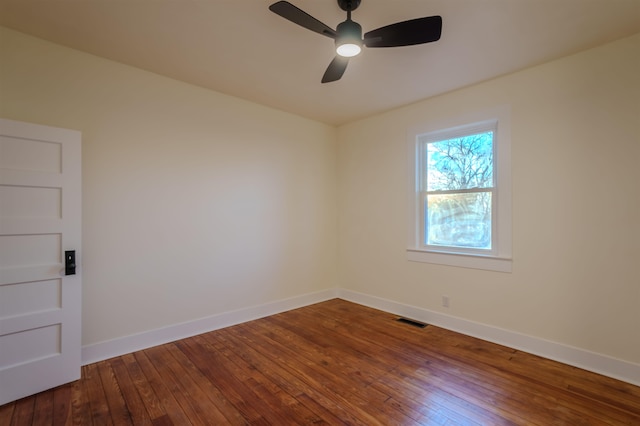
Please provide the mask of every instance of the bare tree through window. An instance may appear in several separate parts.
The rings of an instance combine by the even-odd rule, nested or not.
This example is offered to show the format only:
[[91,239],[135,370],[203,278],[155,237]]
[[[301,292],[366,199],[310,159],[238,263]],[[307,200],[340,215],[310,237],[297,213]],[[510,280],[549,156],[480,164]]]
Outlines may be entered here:
[[494,187],[493,158],[493,131],[427,143],[426,152],[426,169],[424,187],[426,188],[425,243],[429,245],[491,249],[492,215],[492,199]]

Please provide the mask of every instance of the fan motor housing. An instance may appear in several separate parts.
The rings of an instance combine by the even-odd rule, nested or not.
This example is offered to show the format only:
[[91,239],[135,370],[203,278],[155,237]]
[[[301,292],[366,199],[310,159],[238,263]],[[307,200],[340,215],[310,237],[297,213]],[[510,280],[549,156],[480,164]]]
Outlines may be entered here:
[[356,9],[360,5],[361,1],[362,0],[337,0],[339,6],[342,10],[347,11],[352,11]]
[[336,42],[339,42],[340,39],[346,38],[350,38],[356,40],[362,40],[362,29],[361,25],[356,22],[349,20],[347,20],[337,25],[336,30],[338,34],[338,38],[336,38]]

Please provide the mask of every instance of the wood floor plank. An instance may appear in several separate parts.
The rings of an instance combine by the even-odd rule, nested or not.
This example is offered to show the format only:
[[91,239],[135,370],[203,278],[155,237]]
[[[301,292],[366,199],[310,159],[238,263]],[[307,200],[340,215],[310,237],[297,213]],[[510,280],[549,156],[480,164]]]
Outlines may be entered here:
[[72,403],[71,405],[73,384],[67,384],[58,387],[52,390],[53,396],[53,408],[51,422],[52,425],[61,425],[71,424],[70,420],[72,413]]
[[[541,357],[517,351],[512,358],[510,368],[522,376],[528,376],[533,371],[537,372],[535,376],[538,380],[556,387],[566,389],[573,393],[582,395],[594,401],[607,404],[616,408],[640,415],[640,387],[635,386],[574,367],[567,366]],[[615,395],[615,398],[608,398],[607,395]]]
[[119,425],[133,425],[130,413],[120,388],[119,382],[116,380],[115,375],[111,366],[111,361],[104,361],[97,364],[99,373],[109,409],[110,415],[114,424]]
[[169,416],[166,414],[159,417],[154,418],[152,424],[155,426],[174,426],[174,424],[171,420]]
[[[373,364],[380,361],[384,365],[394,365],[393,369],[396,377],[396,383],[388,383],[386,389],[391,393],[398,385],[403,383],[402,372],[409,374],[415,369],[420,368],[423,364],[425,360],[421,358],[414,364],[415,358],[406,356],[411,352],[411,348],[403,346],[391,352],[389,348],[393,343],[390,339],[397,340],[396,336],[392,335],[387,338],[382,337],[374,342],[370,341],[365,341],[353,336],[364,335],[368,333],[347,333],[343,330],[339,331],[337,329],[331,329],[331,335],[340,334],[346,339],[345,343],[354,348],[359,348],[363,353],[367,354],[367,348],[370,351],[374,344],[379,344],[380,348],[369,362]],[[462,403],[458,401],[457,405],[454,404],[454,409],[450,412],[450,416],[458,417],[458,421],[487,421],[487,417],[491,420],[492,424],[500,424],[505,421],[501,418],[498,419],[488,415],[487,411],[479,407],[474,407],[476,411],[482,412],[482,416],[468,409],[470,404],[466,400]],[[383,376],[389,382],[390,380],[390,374],[380,374],[385,372],[372,370],[376,372],[378,382]],[[323,327],[324,321],[317,321],[317,315],[316,320],[310,327]],[[460,399],[448,393],[449,405]],[[316,334],[327,334],[320,329],[316,329]],[[466,413],[467,418],[460,418],[462,412]],[[440,407],[440,411],[449,409],[444,407]],[[452,368],[449,366],[441,366],[446,369]],[[306,325],[312,318],[307,318]],[[382,335],[374,334],[379,337]],[[299,321],[303,320],[299,317]],[[433,399],[429,402],[433,403]]]
[[406,407],[410,407],[417,412],[424,416],[439,418],[444,417],[460,423],[502,425],[518,424],[506,418],[499,412],[487,409],[429,382],[421,382],[410,379],[410,373],[404,374],[401,370],[397,370],[392,373],[381,377],[373,386],[379,387],[386,390],[394,395],[394,401]]
[[[189,420],[190,423],[195,425],[202,424],[206,424],[207,418],[206,414],[209,406],[206,401],[195,400],[191,398],[192,387],[192,383],[186,379],[182,368],[168,353],[165,344],[148,349],[144,351],[155,367],[158,373],[167,384],[172,394],[178,402],[182,410]],[[204,408],[203,404],[207,404]]]
[[[155,392],[152,385],[144,374],[134,355],[135,354],[128,354],[119,358],[126,369],[132,383],[139,395],[139,402],[143,404],[146,411],[152,422],[157,419],[167,416],[165,409]],[[138,398],[132,396],[136,400],[132,404],[138,404]],[[137,412],[137,409],[131,412]],[[143,417],[142,413],[138,414]],[[120,370],[118,365],[118,371]]]
[[259,370],[253,365],[246,362],[245,358],[241,356],[242,354],[233,350],[234,346],[227,335],[228,333],[217,333],[216,338],[220,343],[219,350],[224,356],[235,364],[235,373],[236,377],[242,377],[242,380],[246,382],[248,386],[252,387],[255,393],[268,404],[273,407],[278,407],[278,411],[287,413],[288,421],[297,424],[317,424],[323,421],[312,411],[297,399],[299,392],[290,392],[290,388],[286,386],[281,386],[281,382],[274,381],[267,376],[268,372]]
[[[466,398],[472,398],[468,391],[475,390],[476,394],[494,398],[500,405],[514,414],[526,412],[532,401],[538,401],[541,407],[546,407],[537,411],[535,415],[542,424],[555,420],[563,420],[570,422],[588,415],[604,424],[612,413],[606,407],[599,404],[595,406],[584,398],[574,396],[567,398],[568,394],[564,389],[555,387],[541,382],[534,377],[523,377],[510,371],[506,372],[510,367],[505,360],[495,362],[493,366],[477,367],[483,362],[479,360],[465,367],[473,357],[470,353],[456,355],[456,351],[450,351],[450,358],[458,371],[457,375],[465,374],[465,380],[460,383],[452,379],[451,375],[443,374],[443,380],[451,384],[452,389],[458,388],[465,392]],[[432,376],[433,368],[427,367],[417,372],[418,377],[422,371],[433,381],[439,376]]]
[[242,425],[243,420],[237,411],[229,404],[224,395],[191,361],[176,345],[165,345],[166,348],[169,353],[182,368],[182,378],[185,388],[189,390],[189,394],[193,399],[199,403],[201,409],[206,406],[207,410],[203,413],[205,418],[209,421],[216,424],[235,422]]
[[15,402],[12,419],[10,425],[13,426],[31,425],[33,420],[34,414],[35,401],[36,397],[31,397],[23,398]]
[[[278,318],[274,317],[275,322],[288,329],[296,335],[301,336],[313,344],[319,346],[316,350],[329,358],[338,362],[338,372],[342,375],[348,377],[351,382],[360,384],[368,393],[363,397],[370,402],[372,390],[378,392],[384,397],[384,403],[379,406],[380,411],[385,411],[389,418],[402,418],[408,408],[398,411],[399,404],[391,398],[395,393],[385,392],[374,386],[380,376],[385,374],[395,366],[395,359],[381,356],[381,350],[376,351],[374,347],[369,346],[368,350],[364,349],[357,349],[352,338],[339,339],[335,333],[331,333],[332,329],[326,329],[323,325],[316,322],[305,322],[308,326],[303,328],[298,326],[299,321],[289,321],[285,323],[279,322]],[[416,420],[415,413],[409,413],[406,417]]]
[[[459,374],[466,373],[469,379],[474,378],[476,386],[497,386],[511,400],[511,404],[499,394],[493,396],[502,403],[498,406],[507,417],[514,417],[516,421],[522,411],[526,412],[532,399],[537,399],[545,409],[536,411],[536,416],[543,425],[554,419],[567,418],[569,422],[587,416],[605,425],[610,420],[624,422],[629,416],[616,411],[611,411],[599,400],[595,406],[584,398],[573,398],[569,401],[564,398],[566,394],[563,388],[559,394],[554,386],[540,385],[535,369],[531,369],[529,375],[523,378],[510,370],[512,365],[507,365],[513,357],[515,350],[429,326],[426,330],[449,335],[448,339],[440,338],[438,346],[426,340],[420,341],[408,339],[432,359],[429,368],[433,368],[436,360],[444,361]],[[359,324],[367,324],[367,329],[380,339],[386,338],[387,346],[398,351],[399,358],[407,351],[402,348],[403,341],[394,342],[394,336],[386,331],[391,327],[378,321],[369,321],[366,310],[359,314],[359,321],[352,322],[354,327],[363,327]],[[466,392],[459,397],[468,399],[473,397],[469,392],[472,388],[463,384],[458,385]],[[431,348],[440,348],[447,344],[446,356],[434,351]],[[420,332],[409,333],[404,337],[418,336]],[[483,389],[487,398],[491,393],[491,389]],[[454,390],[456,381],[450,382]],[[514,389],[509,392],[509,385]],[[519,398],[518,402],[512,398]]]
[[[301,339],[295,339],[291,332],[285,329],[277,327],[273,321],[265,322],[254,322],[256,326],[261,328],[265,336],[269,338],[272,351],[278,351],[283,359],[298,359],[297,364],[292,364],[294,371],[319,381],[336,394],[342,397],[344,402],[348,404],[351,409],[358,410],[363,422],[371,424],[386,424],[390,421],[388,407],[383,404],[390,397],[368,386],[370,383],[356,374],[349,375],[347,371],[341,369],[340,360],[335,359],[315,348],[312,342]],[[412,420],[399,413],[395,413],[399,416],[394,421],[411,424]]]
[[185,353],[194,364],[225,396],[246,421],[248,424],[267,424],[264,416],[251,401],[256,401],[256,405],[262,404],[253,393],[247,388],[225,368],[226,361],[219,355],[215,349],[211,347],[209,341],[203,336],[195,336],[194,338],[177,342],[177,344],[181,351]]
[[[521,408],[529,406],[531,400],[538,398],[546,407],[554,407],[548,410],[549,418],[558,419],[565,415],[574,418],[584,417],[588,415],[604,424],[609,416],[617,417],[615,412],[610,410],[603,401],[591,401],[579,395],[571,395],[566,392],[567,387],[563,384],[541,379],[540,375],[535,373],[536,369],[531,369],[526,372],[514,367],[513,357],[508,360],[495,361],[492,366],[486,365],[475,374],[479,377],[491,374],[495,379],[491,385],[494,389],[503,391],[510,383],[520,389],[527,389],[514,395],[519,395]],[[465,355],[462,359],[462,354],[457,363],[468,362],[469,356]],[[537,411],[540,416],[542,411]],[[480,360],[474,364],[480,364]],[[543,403],[545,399],[549,402]]]
[[91,419],[94,425],[99,426],[105,425],[109,426],[113,425],[113,420],[109,411],[109,406],[105,392],[99,372],[99,363],[90,364],[83,367],[83,373],[85,377],[85,389],[90,407]]
[[[148,357],[145,351],[140,351],[135,353],[134,357],[138,366],[148,381],[159,401],[162,407],[162,412],[164,412],[174,425],[188,425],[192,424],[176,398],[180,396],[179,391],[171,379],[161,376],[153,362]],[[159,417],[152,417],[153,421],[164,418],[164,414]]]
[[529,425],[640,425],[640,387],[512,349],[429,325],[425,328],[417,328],[398,322],[396,315],[337,299],[319,303],[82,367],[81,380],[0,407],[0,425],[152,425],[156,426],[213,425],[465,425],[498,426]]
[[[205,383],[212,384],[202,374],[196,375],[189,375],[191,370],[186,367],[191,365],[190,361],[186,360],[177,362],[182,366],[180,381],[186,391],[191,399],[197,402],[198,412],[201,413],[201,417],[215,424],[228,421],[215,403],[213,396],[204,389],[212,389],[212,387],[207,387]],[[176,349],[173,345],[167,349]],[[174,351],[182,355],[181,351]],[[174,359],[178,360],[175,356]],[[178,374],[177,370],[174,371]]]
[[15,402],[11,402],[13,403],[8,403],[0,406],[0,425],[10,425],[12,420],[14,410],[15,406]]
[[145,405],[136,387],[131,378],[124,362],[122,358],[115,358],[110,363],[115,379],[122,394],[123,400],[130,416],[131,423],[135,425],[143,425],[148,426],[153,424]]
[[86,375],[86,366],[82,367],[80,380],[73,382],[72,386],[71,399],[70,403],[71,407],[71,416],[67,418],[66,424],[77,425],[93,425],[93,419],[91,415],[91,408],[87,383],[89,379]]
[[50,425],[53,415],[53,402],[54,392],[43,392],[36,395],[35,400],[34,411],[32,423],[35,426]]
[[322,418],[324,422],[331,424],[338,424],[343,421],[355,424],[360,423],[353,412],[345,408],[342,398],[332,394],[323,392],[324,387],[311,377],[298,374],[278,358],[274,358],[269,345],[258,335],[254,335],[248,328],[241,326],[228,328],[228,337],[234,349],[246,362],[262,372],[272,381],[285,389]]

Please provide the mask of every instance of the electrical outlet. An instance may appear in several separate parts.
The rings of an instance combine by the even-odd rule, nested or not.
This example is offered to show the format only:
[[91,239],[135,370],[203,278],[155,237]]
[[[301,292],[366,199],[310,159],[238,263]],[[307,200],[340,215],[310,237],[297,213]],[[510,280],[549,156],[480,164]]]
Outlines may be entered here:
[[442,297],[442,306],[446,308],[449,308],[450,302],[450,300],[448,296],[444,295]]

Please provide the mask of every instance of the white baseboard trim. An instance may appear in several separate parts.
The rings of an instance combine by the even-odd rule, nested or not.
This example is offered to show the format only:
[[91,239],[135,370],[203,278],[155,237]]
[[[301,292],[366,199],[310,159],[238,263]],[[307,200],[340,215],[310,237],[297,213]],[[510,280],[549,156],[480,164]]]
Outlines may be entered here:
[[337,289],[337,297],[349,301],[440,327],[491,342],[560,362],[616,379],[640,386],[640,365],[601,354],[570,346],[468,320],[397,302],[344,289]]
[[279,313],[338,297],[345,300],[423,322],[550,359],[640,386],[640,365],[582,349],[534,337],[433,311],[349,290],[335,288],[223,313],[200,319],[111,340],[83,346],[82,351],[82,364],[85,365],[185,338]]
[[215,330],[253,320],[320,302],[332,299],[337,297],[337,289],[329,289],[322,291],[303,295],[233,311],[227,312],[196,320],[169,326],[137,334],[111,340],[88,345],[82,347],[82,364],[85,365],[185,338]]

